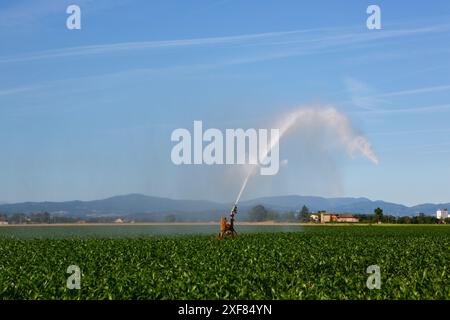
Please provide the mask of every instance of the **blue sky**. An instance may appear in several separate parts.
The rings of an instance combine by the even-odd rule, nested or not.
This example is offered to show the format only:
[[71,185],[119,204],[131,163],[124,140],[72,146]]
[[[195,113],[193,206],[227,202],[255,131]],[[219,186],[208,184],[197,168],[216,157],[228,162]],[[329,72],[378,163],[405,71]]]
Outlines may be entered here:
[[[447,184],[450,178],[450,2],[433,0],[433,5],[414,1],[247,1],[228,0],[194,1],[64,1],[38,0],[33,1],[1,1],[0,9],[0,201],[85,200],[135,192],[166,197],[231,201],[236,196],[243,177],[232,168],[221,166],[174,166],[170,160],[170,132],[179,127],[191,128],[193,120],[202,120],[206,126],[219,128],[260,127],[297,106],[312,104],[332,104],[347,115],[353,123],[371,142],[380,162],[378,166],[362,158],[353,159],[332,153],[316,154],[308,149],[308,142],[301,136],[281,143],[280,158],[290,160],[276,177],[255,177],[242,197],[249,198],[266,195],[293,194],[328,196],[361,196],[411,205],[426,202],[450,202]],[[82,9],[82,30],[66,29],[66,7],[74,2]],[[366,9],[370,3],[381,6],[382,30],[367,30]]]

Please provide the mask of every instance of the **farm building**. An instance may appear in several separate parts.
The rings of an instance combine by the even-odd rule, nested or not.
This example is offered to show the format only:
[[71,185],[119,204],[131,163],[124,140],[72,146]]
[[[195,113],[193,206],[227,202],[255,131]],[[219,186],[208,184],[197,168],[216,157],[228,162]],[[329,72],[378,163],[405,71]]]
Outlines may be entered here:
[[335,214],[329,213],[321,213],[320,216],[320,222],[322,223],[335,222],[337,220],[337,216]]
[[338,222],[343,222],[352,223],[359,222],[359,219],[355,217],[351,214],[344,214],[326,213],[321,213],[320,217],[320,221],[321,223]]
[[351,222],[349,223],[359,222],[359,219],[355,217],[351,214],[340,214],[339,216],[338,214],[337,221],[340,222]]

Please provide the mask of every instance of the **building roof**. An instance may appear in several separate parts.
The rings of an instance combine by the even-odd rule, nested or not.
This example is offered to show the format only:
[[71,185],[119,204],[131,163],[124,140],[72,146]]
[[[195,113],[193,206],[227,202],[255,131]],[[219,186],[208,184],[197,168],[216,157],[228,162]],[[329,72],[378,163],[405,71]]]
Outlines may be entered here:
[[351,214],[340,214],[339,217],[342,218],[353,218],[355,217]]

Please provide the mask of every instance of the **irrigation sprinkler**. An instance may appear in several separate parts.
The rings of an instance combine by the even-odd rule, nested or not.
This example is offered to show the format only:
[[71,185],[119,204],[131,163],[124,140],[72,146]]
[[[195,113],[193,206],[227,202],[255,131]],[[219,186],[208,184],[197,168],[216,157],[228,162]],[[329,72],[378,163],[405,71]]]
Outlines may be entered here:
[[230,219],[228,223],[227,220],[225,216],[222,216],[220,222],[220,231],[217,237],[218,240],[222,240],[227,238],[228,236],[230,239],[234,239],[236,235],[237,237],[237,232],[235,231],[234,226],[235,216],[237,212],[237,206],[235,203],[230,212]]

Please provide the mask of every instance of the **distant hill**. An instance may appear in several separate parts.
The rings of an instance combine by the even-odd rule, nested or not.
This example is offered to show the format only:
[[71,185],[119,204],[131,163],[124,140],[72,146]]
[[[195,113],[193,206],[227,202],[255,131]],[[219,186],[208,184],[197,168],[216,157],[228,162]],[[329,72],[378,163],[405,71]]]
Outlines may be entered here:
[[28,202],[0,205],[0,213],[5,213],[9,214],[16,213],[48,212],[52,214],[74,216],[107,216],[137,214],[163,214],[189,212],[204,212],[213,211],[220,207],[217,203],[199,200],[176,200],[167,198],[147,196],[140,194],[130,194],[111,197],[106,199],[89,201],[44,202]]
[[381,201],[375,201],[365,198],[353,198],[347,197],[333,198],[329,198],[310,196],[304,196],[292,195],[290,196],[280,196],[259,198],[247,201],[241,203],[241,206],[253,206],[260,203],[277,210],[297,210],[305,204],[311,211],[325,210],[340,213],[373,213],[373,210],[377,207],[381,207],[387,213],[398,215],[404,215],[413,214],[416,212],[403,205]]
[[[79,217],[124,216],[157,219],[161,219],[170,213],[187,220],[194,220],[215,219],[229,210],[232,204],[200,200],[178,200],[167,198],[148,196],[140,194],[129,194],[111,197],[106,199],[89,201],[43,202],[28,202],[0,205],[0,213],[12,214],[17,213],[48,212],[55,215],[63,215]],[[330,198],[311,196],[288,195],[284,196],[263,197],[239,202],[239,212],[244,214],[253,206],[261,204],[269,208],[281,211],[298,210],[305,204],[311,211],[325,210],[338,213],[373,213],[374,208],[381,207],[386,214],[399,215],[413,215],[419,212],[434,215],[438,208],[450,208],[450,203],[438,204],[423,204],[411,207],[379,200],[375,201],[365,198],[352,198],[348,197]]]

